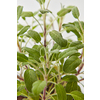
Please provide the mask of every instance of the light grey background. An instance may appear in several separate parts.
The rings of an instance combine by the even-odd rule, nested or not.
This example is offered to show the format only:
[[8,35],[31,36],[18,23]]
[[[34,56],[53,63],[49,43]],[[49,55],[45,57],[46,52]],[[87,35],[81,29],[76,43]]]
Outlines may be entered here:
[[[78,8],[80,13],[80,18],[79,16],[80,21],[84,21],[84,0],[51,0],[48,8],[49,9],[52,11],[55,16],[57,16],[57,12],[61,9],[61,2],[63,6],[64,4],[66,8],[68,6],[70,5],[79,7]],[[24,7],[23,10],[24,11],[32,11],[32,12],[36,11],[40,9],[40,7],[39,3],[35,0],[17,0],[17,5],[20,5]],[[76,19],[72,16],[72,13],[68,13],[65,18],[64,21],[64,23],[73,22],[78,20]],[[76,36],[72,33],[68,34],[65,32],[64,31],[63,36],[64,38],[68,38],[69,36],[70,39],[77,40]],[[58,30],[58,26],[56,22],[54,22],[54,26],[55,30]],[[20,18],[19,22],[24,25],[26,25],[25,21],[24,21]],[[31,18],[27,18],[28,25],[29,24],[31,24],[32,20]],[[84,90],[83,86],[79,84],[81,86],[82,90],[83,93],[84,91]],[[45,6],[46,5],[47,5],[48,0],[46,0]],[[36,29],[39,31],[41,31],[41,29],[39,28]],[[31,46],[31,42],[30,44],[27,45],[30,46]],[[85,81],[80,82],[82,83]]]

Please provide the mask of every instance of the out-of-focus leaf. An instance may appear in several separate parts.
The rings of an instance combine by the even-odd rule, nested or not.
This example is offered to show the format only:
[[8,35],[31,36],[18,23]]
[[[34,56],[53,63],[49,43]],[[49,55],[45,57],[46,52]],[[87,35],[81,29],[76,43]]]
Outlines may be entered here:
[[24,17],[33,17],[33,12],[22,12],[21,16]]
[[18,21],[22,13],[23,7],[24,6],[18,6],[17,9],[17,19]]
[[23,34],[31,27],[28,25],[26,26],[24,26],[17,35],[18,36]]
[[17,27],[17,31],[20,31],[24,26],[20,24],[18,24]]
[[46,10],[44,10],[40,9],[39,12],[40,10],[41,14],[50,13],[48,12],[53,13],[49,10],[44,9]]
[[45,0],[35,0],[41,4],[45,3]]
[[63,8],[56,14],[61,17],[65,15],[70,12],[71,12],[71,11],[74,6],[68,6],[67,8]]

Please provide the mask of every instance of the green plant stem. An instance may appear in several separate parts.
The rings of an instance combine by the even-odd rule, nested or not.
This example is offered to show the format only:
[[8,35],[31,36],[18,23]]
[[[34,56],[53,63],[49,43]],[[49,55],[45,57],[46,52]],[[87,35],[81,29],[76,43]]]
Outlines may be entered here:
[[50,2],[50,1],[51,0],[49,0],[46,8],[47,10]]
[[52,83],[56,85],[56,82],[50,81],[46,82],[48,83]]
[[37,19],[33,16],[33,17],[37,22],[41,28],[43,32],[43,30],[42,26]]

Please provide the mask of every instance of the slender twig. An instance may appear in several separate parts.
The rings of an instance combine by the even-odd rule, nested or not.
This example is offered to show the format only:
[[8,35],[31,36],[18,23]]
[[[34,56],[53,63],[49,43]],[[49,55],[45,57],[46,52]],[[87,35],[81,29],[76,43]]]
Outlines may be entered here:
[[79,74],[82,69],[84,65],[84,63],[82,63],[82,64],[78,70],[76,75],[75,73],[76,76],[79,75]]
[[17,78],[23,81],[24,81],[24,79],[17,75]]
[[78,81],[83,81],[85,79],[83,78]]

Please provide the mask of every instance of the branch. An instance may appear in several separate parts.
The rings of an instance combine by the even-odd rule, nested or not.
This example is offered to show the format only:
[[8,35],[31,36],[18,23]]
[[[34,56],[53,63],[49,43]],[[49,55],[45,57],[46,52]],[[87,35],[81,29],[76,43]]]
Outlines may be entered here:
[[83,81],[85,79],[83,78],[78,81]]
[[24,81],[24,79],[17,75],[17,78],[23,81]]

